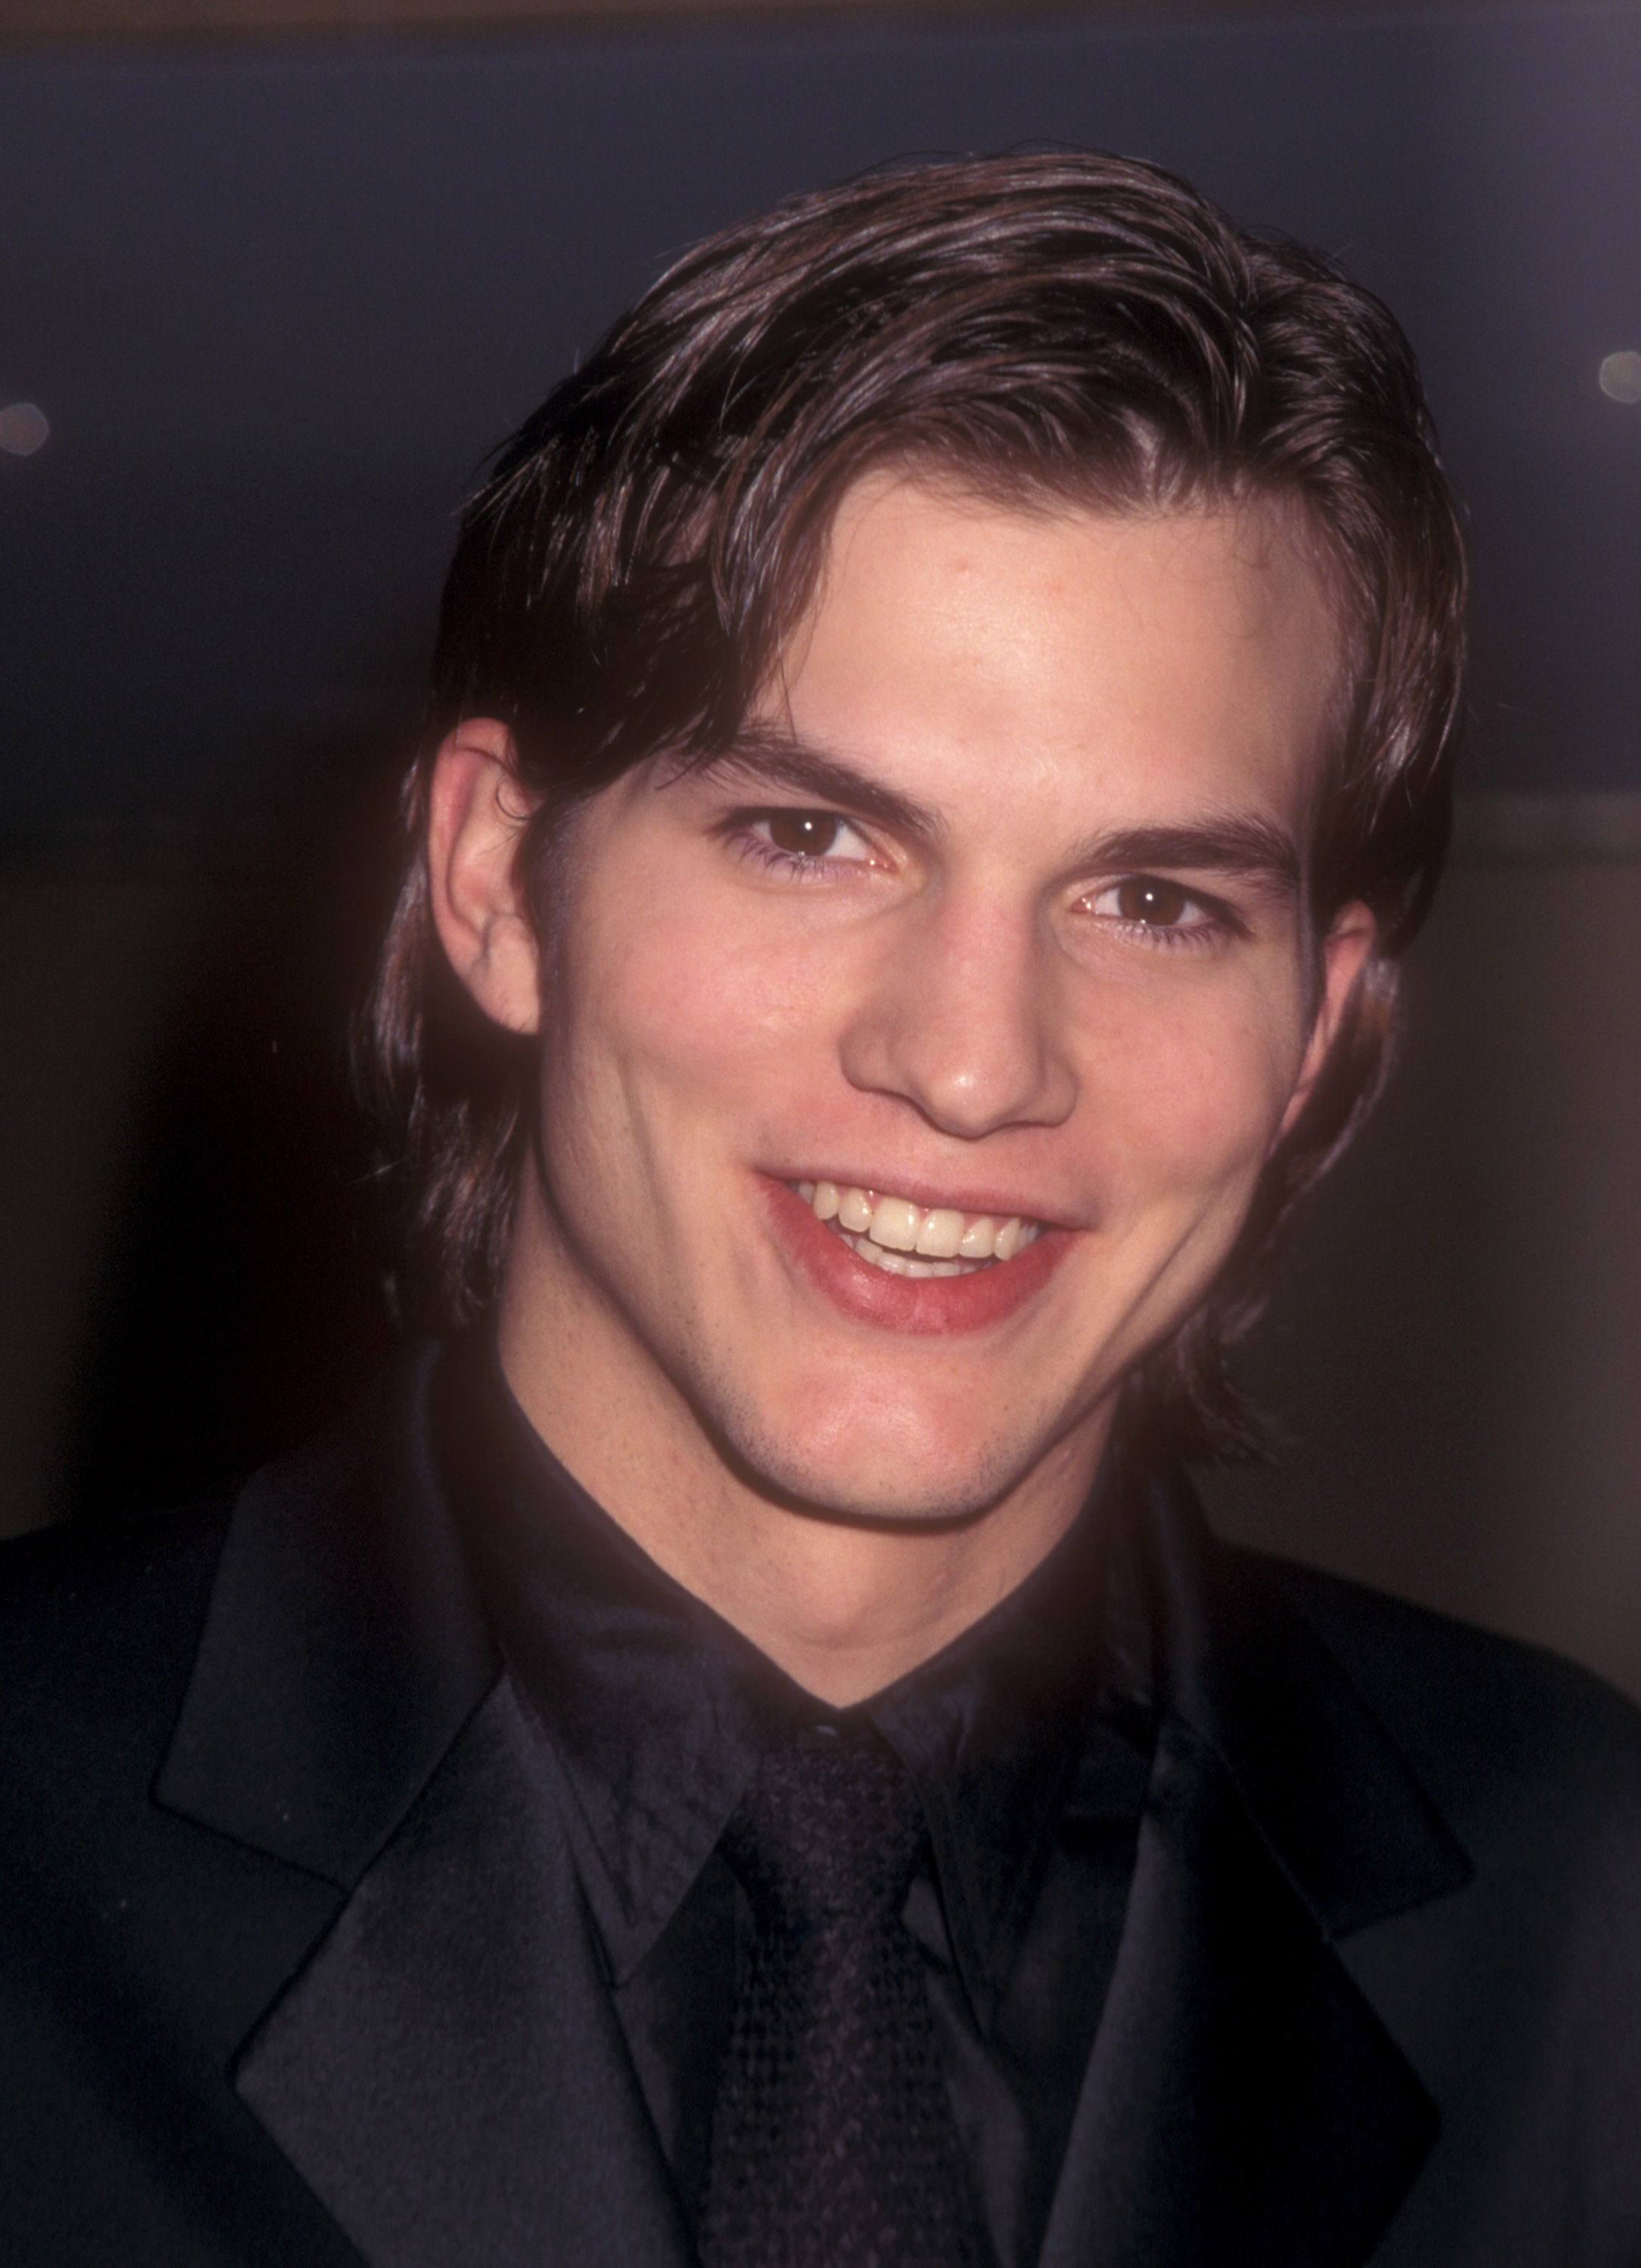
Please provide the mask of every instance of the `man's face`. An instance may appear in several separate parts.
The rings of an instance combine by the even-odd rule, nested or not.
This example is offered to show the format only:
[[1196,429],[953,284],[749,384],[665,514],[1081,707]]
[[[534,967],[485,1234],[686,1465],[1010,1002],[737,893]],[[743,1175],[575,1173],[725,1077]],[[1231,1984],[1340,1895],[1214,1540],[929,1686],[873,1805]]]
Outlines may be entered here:
[[681,1407],[706,1454],[769,1492],[834,1511],[903,1521],[974,1512],[1093,1460],[1122,1375],[1201,1301],[1237,1233],[1261,1169],[1314,1071],[1367,942],[1364,921],[1341,931],[1322,954],[1322,1016],[1299,878],[1339,648],[1320,580],[1277,514],[1032,512],[887,474],[862,482],[843,502],[819,596],[757,704],[740,754],[699,774],[644,767],[602,792],[576,821],[563,865],[542,989],[542,1150],[547,1201],[528,1204],[513,1263],[610,1381],[612,1407]]

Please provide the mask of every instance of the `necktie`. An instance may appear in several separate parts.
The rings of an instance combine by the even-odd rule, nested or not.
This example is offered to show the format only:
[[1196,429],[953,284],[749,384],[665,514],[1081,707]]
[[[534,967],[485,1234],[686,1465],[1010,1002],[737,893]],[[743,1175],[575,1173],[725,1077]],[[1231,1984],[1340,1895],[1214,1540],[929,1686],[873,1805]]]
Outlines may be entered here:
[[900,1916],[925,1833],[917,1798],[899,1761],[873,1731],[805,1727],[768,1757],[725,1833],[723,1850],[747,1889],[756,1930],[717,2103],[700,2250],[707,2268],[975,2268],[982,2257],[961,2149],[946,2094],[920,1955]]

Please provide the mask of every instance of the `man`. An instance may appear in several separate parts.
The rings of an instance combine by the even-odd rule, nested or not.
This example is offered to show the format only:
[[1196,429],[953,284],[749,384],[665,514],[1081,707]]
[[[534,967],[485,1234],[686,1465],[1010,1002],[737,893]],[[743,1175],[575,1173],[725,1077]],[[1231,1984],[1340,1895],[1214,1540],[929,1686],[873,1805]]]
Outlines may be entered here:
[[894,172],[792,203],[689,254],[519,431],[467,516],[447,590],[402,892],[372,1008],[372,1057],[409,1204],[407,1285],[438,1334],[335,1438],[257,1477],[233,1507],[14,1550],[6,1597],[6,2236],[12,2258],[68,2263],[762,2264],[767,2268],[1606,2262],[1641,2259],[1641,1744],[1629,1708],[1571,1668],[1210,1539],[1178,1466],[1248,1437],[1224,1366],[1284,1214],[1366,1108],[1445,839],[1464,587],[1460,543],[1406,344],[1383,309],[1312,255],[1239,232],[1182,183],[1137,164],[1056,154]]

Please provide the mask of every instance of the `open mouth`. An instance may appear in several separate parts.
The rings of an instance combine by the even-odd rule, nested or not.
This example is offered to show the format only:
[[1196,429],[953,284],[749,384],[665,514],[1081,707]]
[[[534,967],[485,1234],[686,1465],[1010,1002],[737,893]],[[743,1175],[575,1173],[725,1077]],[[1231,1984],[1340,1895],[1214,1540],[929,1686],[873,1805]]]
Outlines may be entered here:
[[1017,1215],[1001,1216],[971,1213],[943,1207],[925,1208],[898,1196],[822,1180],[789,1184],[815,1215],[860,1259],[889,1274],[911,1278],[948,1278],[973,1274],[1014,1258],[1042,1233],[1042,1224]]

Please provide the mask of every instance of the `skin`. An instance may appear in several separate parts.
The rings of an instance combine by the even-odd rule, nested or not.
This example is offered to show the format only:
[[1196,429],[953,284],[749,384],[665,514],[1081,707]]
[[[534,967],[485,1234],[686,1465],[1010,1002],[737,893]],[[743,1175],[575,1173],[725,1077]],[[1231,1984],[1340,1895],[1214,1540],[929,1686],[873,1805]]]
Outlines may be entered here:
[[[453,965],[489,1016],[541,1042],[541,1151],[521,1189],[500,1318],[502,1363],[522,1408],[563,1462],[651,1555],[813,1692],[837,1705],[865,1697],[938,1651],[1021,1580],[1056,1543],[1087,1496],[1125,1373],[1198,1306],[1230,1248],[1266,1159],[1308,1094],[1373,939],[1371,916],[1350,906],[1322,940],[1307,934],[1299,878],[1340,651],[1327,594],[1296,534],[1274,507],[1146,516],[1017,510],[902,475],[878,474],[843,499],[818,597],[754,710],[743,750],[703,774],[645,765],[593,799],[571,829],[548,954],[534,937],[513,868],[521,802],[506,729],[479,718],[446,741],[434,776],[429,848],[436,918]],[[975,1278],[909,1285],[867,1268],[814,1220],[787,1185],[820,1179],[1051,1225],[1038,1244]]]

